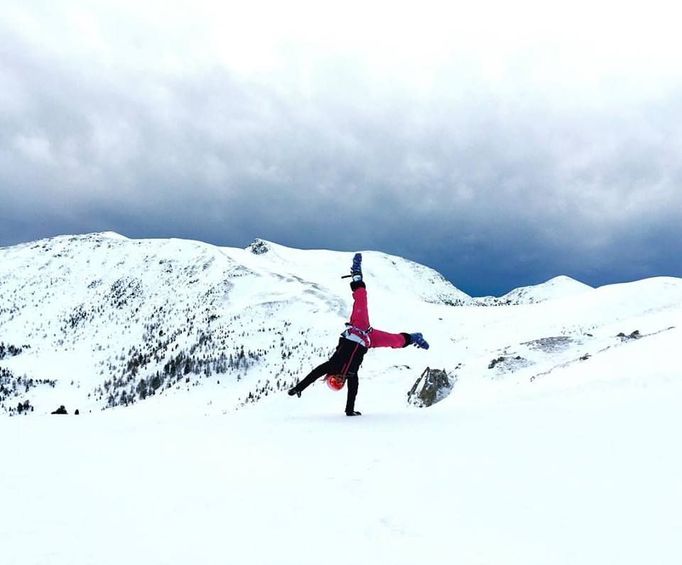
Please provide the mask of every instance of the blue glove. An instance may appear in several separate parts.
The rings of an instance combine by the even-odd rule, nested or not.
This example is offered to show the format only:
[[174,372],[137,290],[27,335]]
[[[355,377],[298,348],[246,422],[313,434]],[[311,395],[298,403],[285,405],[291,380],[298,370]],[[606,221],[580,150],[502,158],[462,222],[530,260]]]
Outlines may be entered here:
[[430,346],[421,333],[413,333],[409,334],[411,339],[412,344],[419,348],[425,349],[429,349]]

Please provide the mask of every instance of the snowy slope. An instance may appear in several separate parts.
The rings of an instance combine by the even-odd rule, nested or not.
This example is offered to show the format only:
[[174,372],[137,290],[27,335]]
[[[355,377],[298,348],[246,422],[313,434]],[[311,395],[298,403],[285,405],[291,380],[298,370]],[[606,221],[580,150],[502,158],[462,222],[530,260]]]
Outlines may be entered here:
[[[204,407],[209,406],[217,393],[224,402],[220,410],[241,405],[271,391],[289,387],[304,372],[330,352],[350,311],[350,291],[340,276],[348,271],[352,254],[329,251],[301,251],[258,240],[246,249],[220,248],[198,242],[177,240],[130,240],[114,233],[54,238],[0,250],[0,292],[4,300],[0,315],[0,342],[22,349],[22,353],[0,362],[12,375],[12,389],[22,393],[0,395],[0,410],[7,410],[26,400],[42,414],[62,404],[85,411],[128,404],[160,394],[182,393],[209,384],[209,388],[192,396]],[[392,331],[416,331],[414,324],[420,305],[464,303],[470,299],[435,271],[400,258],[374,252],[365,253],[367,279],[372,280],[373,308],[378,313],[373,323]],[[398,314],[405,308],[411,315]]]
[[500,298],[500,301],[512,304],[527,304],[571,296],[583,293],[593,289],[590,286],[566,276],[558,276],[538,285],[517,288],[508,293]]
[[442,408],[412,411],[376,406],[374,414],[351,419],[330,412],[323,402],[302,404],[290,399],[267,401],[267,410],[244,411],[228,417],[149,417],[147,412],[132,408],[77,418],[12,418],[0,427],[0,439],[7,462],[0,467],[0,538],[3,565],[167,564],[314,565],[447,563],[525,565],[602,565],[606,563],[676,565],[682,557],[680,522],[682,459],[678,448],[680,382],[664,387],[633,385],[583,393],[569,392],[533,400],[497,401],[478,406],[443,404]]
[[[263,241],[241,251],[176,240],[134,241],[108,234],[54,239],[0,250],[0,343],[0,369],[56,381],[36,385],[8,402],[29,398],[36,408],[31,417],[5,418],[0,426],[0,501],[0,560],[3,565],[214,564],[393,564],[432,563],[550,565],[676,565],[682,561],[682,453],[677,447],[682,420],[682,375],[677,350],[682,337],[682,280],[663,277],[557,295],[545,301],[488,308],[474,305],[431,271],[379,253],[364,253],[371,311],[378,327],[422,330],[432,343],[431,350],[374,350],[362,367],[358,404],[362,418],[343,417],[344,395],[315,384],[298,399],[274,391],[234,412],[248,394],[257,392],[274,372],[287,383],[296,379],[332,347],[350,305],[347,283],[338,278],[347,267],[351,253],[292,250]],[[107,399],[86,398],[104,380],[114,382],[137,359],[135,382],[184,352],[189,356],[177,383],[171,370],[155,394],[131,404],[100,412]],[[426,365],[446,370],[456,380],[452,395],[429,409],[407,406],[406,392]],[[62,403],[82,407],[80,417],[54,417],[44,413]],[[165,341],[144,360],[130,350]],[[232,343],[245,346],[244,358]]]
[[[130,240],[114,233],[59,237],[0,250],[0,291],[4,299],[0,311],[0,343],[15,348],[0,361],[5,374],[0,409],[12,412],[19,402],[27,402],[39,413],[47,413],[62,404],[85,412],[141,402],[179,410],[224,413],[287,388],[330,354],[351,308],[347,280],[341,280],[353,254],[321,250],[296,250],[258,239],[246,249],[220,248],[198,242],[178,240]],[[363,365],[363,381],[401,379],[396,399],[398,403],[425,366],[444,369],[456,380],[458,393],[501,387],[507,383],[534,383],[564,367],[581,364],[610,350],[624,351],[637,339],[648,340],[679,325],[682,300],[682,280],[659,278],[593,289],[566,277],[511,292],[513,305],[483,308],[432,270],[403,259],[371,251],[363,253],[373,326],[391,331],[422,331],[434,347],[427,353],[410,348],[403,351],[373,350]]]
[[516,288],[501,297],[482,297],[476,299],[477,304],[491,306],[500,306],[526,304],[531,304],[575,295],[592,290],[592,287],[569,277],[561,275],[553,278],[541,284]]

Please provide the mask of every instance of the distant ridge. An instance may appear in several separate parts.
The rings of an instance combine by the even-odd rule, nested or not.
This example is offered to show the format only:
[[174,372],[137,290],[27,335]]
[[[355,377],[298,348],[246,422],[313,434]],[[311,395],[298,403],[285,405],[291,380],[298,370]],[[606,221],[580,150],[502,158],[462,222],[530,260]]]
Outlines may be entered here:
[[479,305],[488,306],[497,306],[516,305],[540,303],[545,301],[574,296],[594,289],[590,286],[565,275],[561,275],[539,284],[526,286],[517,288],[502,296],[498,297],[478,297],[473,300]]

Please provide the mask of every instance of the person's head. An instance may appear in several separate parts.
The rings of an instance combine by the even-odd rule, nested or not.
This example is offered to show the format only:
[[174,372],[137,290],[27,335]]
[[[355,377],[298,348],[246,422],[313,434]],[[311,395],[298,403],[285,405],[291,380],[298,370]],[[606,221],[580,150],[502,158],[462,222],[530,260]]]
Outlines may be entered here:
[[344,386],[345,382],[345,377],[342,375],[327,375],[326,382],[330,389],[337,391],[341,390]]

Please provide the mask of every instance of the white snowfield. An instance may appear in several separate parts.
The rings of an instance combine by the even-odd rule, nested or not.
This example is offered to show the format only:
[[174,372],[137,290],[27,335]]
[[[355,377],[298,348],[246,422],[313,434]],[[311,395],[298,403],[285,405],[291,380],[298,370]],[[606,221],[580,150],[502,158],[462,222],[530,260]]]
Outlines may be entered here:
[[[351,306],[346,274],[353,252],[302,251],[259,240],[243,251],[178,240],[131,240],[111,233],[55,238],[0,250],[0,321],[2,413],[17,414],[16,405],[28,401],[28,415],[0,418],[0,565],[163,564],[395,564],[432,563],[536,565],[682,564],[682,449],[682,372],[679,357],[682,329],[682,280],[663,277],[593,289],[564,277],[513,292],[495,301],[469,298],[431,269],[378,252],[363,253],[373,325],[389,331],[423,331],[432,349],[373,350],[367,354],[360,375],[357,419],[343,416],[345,392],[333,393],[321,381],[293,399],[283,392],[331,352]],[[455,382],[451,395],[432,407],[417,409],[406,404],[406,393],[426,366],[446,370]],[[69,416],[48,415],[63,404]]]

